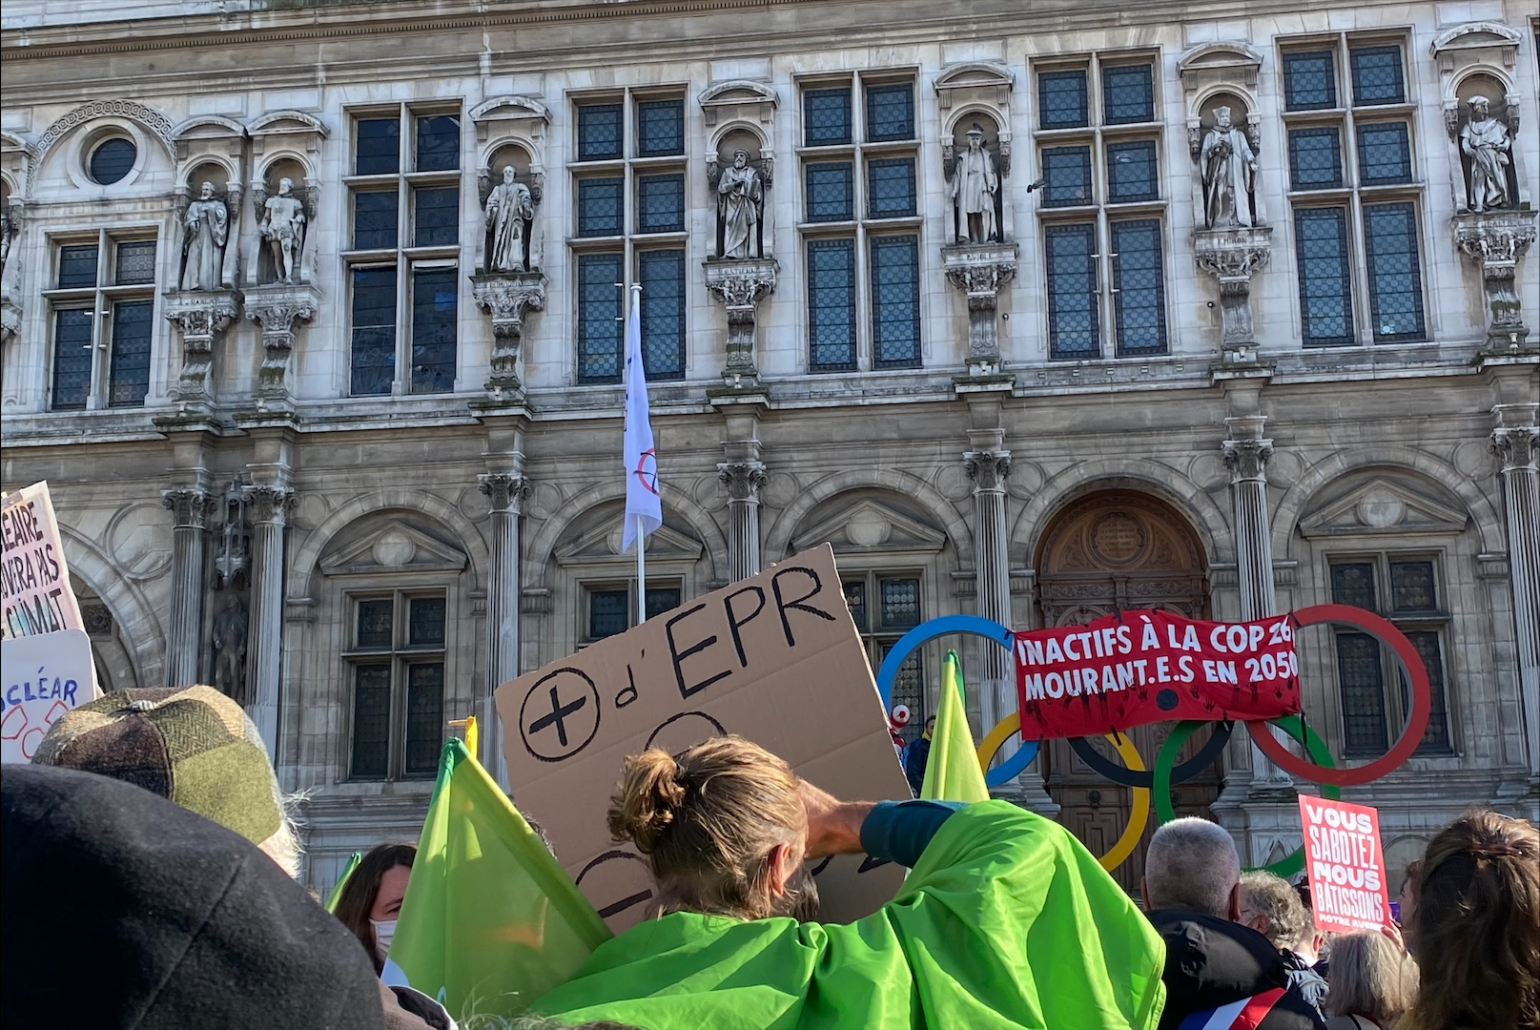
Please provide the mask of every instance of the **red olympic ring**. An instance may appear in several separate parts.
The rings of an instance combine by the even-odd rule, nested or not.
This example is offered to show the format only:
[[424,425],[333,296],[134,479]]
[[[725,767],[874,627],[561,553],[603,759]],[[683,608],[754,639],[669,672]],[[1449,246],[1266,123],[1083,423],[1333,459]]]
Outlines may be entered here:
[[1345,624],[1367,631],[1392,648],[1407,671],[1411,684],[1411,710],[1405,730],[1392,748],[1380,758],[1359,767],[1336,769],[1321,766],[1296,756],[1275,737],[1263,720],[1247,721],[1247,729],[1259,749],[1279,767],[1292,774],[1315,782],[1341,786],[1360,785],[1379,778],[1403,764],[1421,742],[1431,712],[1431,691],[1423,661],[1408,638],[1388,620],[1360,608],[1339,604],[1321,604],[1290,613],[1296,629],[1327,622]]

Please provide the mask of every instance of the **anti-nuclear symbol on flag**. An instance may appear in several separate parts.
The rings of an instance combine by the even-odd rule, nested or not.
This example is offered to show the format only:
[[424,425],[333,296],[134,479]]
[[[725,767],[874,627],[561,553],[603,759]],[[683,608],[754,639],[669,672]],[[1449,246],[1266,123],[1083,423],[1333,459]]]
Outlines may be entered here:
[[538,680],[526,695],[520,712],[520,729],[527,751],[539,760],[549,762],[563,761],[582,751],[592,740],[597,732],[600,718],[599,694],[593,681],[581,671],[568,667],[555,670]]
[[640,453],[637,466],[633,473],[641,484],[644,489],[655,495],[660,495],[657,485],[656,462],[655,448],[650,448]]

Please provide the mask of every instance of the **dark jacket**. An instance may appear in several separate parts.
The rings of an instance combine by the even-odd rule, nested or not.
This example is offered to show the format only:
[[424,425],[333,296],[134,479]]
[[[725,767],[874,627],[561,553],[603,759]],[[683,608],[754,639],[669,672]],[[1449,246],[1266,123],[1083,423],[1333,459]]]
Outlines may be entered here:
[[904,765],[907,778],[913,792],[918,796],[922,787],[932,741],[922,736],[910,743],[906,752]]
[[[1190,1013],[1223,1005],[1277,988],[1288,988],[1289,980],[1281,955],[1262,934],[1240,924],[1194,913],[1168,910],[1149,912],[1149,919],[1166,943],[1167,954],[1163,980],[1167,989],[1167,1002],[1159,1025],[1161,1030],[1175,1030]],[[1258,1026],[1257,1030],[1325,1030],[1319,1014],[1295,992],[1285,993]]]

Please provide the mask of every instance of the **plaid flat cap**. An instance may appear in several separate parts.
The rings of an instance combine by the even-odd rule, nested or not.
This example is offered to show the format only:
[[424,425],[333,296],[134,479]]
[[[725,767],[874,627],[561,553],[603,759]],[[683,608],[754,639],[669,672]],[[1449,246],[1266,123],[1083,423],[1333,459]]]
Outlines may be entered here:
[[139,785],[260,844],[278,831],[281,822],[280,791],[259,732],[241,707],[229,697],[206,685],[172,689],[136,689],[111,693],[62,715],[52,726],[33,757],[33,763],[97,773]]

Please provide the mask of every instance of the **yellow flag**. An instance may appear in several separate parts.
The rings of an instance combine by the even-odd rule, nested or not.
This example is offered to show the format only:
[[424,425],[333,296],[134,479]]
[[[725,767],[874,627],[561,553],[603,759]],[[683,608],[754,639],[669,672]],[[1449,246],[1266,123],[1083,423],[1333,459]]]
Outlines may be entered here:
[[955,651],[949,651],[943,663],[939,706],[920,797],[924,799],[975,802],[990,800],[990,796],[968,723],[963,699],[958,657]]

